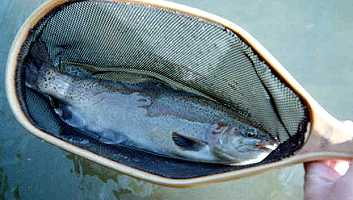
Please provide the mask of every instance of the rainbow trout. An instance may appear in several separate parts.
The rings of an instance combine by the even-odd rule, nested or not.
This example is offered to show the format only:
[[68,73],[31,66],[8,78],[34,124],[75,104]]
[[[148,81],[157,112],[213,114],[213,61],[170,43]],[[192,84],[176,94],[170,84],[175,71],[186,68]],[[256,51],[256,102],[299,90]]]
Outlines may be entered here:
[[77,77],[62,73],[47,64],[40,65],[35,63],[27,64],[26,75],[26,86],[46,95],[58,100],[59,104],[54,109],[57,114],[62,121],[105,144],[118,145],[141,149],[156,154],[169,157],[191,161],[232,165],[245,165],[260,162],[265,158],[278,146],[278,142],[268,134],[235,119],[234,115],[224,106],[216,102],[192,93],[175,89],[155,79],[151,79],[138,82],[112,81],[100,80],[88,77],[84,78]]

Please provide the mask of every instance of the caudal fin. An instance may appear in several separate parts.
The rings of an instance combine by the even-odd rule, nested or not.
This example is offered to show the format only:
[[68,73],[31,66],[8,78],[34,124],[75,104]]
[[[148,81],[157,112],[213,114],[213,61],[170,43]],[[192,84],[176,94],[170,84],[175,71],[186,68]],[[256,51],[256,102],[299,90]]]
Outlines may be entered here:
[[30,59],[35,65],[40,67],[45,66],[50,66],[51,62],[49,53],[47,48],[44,42],[38,41],[31,46],[29,54]]
[[39,75],[38,71],[39,71],[38,67],[31,62],[31,63],[26,64],[25,75],[25,85],[30,88],[35,89],[37,88],[37,85],[38,73]]
[[25,65],[25,82],[26,86],[31,88],[36,89],[37,81],[39,75],[39,71],[49,67],[51,63],[49,54],[47,49],[45,43],[41,42],[35,42],[31,47],[28,55],[26,64]]

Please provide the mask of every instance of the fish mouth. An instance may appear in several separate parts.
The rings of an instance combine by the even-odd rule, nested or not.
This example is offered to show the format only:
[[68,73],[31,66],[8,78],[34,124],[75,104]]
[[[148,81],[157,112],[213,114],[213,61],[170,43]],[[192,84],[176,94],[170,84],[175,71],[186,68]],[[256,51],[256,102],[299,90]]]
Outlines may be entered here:
[[258,142],[256,145],[256,147],[262,150],[268,151],[272,151],[276,149],[278,147],[278,143],[274,142],[270,143]]

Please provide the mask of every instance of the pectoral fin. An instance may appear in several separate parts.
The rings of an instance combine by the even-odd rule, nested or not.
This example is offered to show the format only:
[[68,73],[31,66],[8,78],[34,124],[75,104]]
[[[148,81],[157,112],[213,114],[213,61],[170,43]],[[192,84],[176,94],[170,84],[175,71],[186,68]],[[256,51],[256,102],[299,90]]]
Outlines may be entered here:
[[198,151],[200,150],[207,145],[207,143],[198,139],[189,137],[187,136],[182,135],[176,132],[173,132],[172,134],[172,138],[175,144],[176,145],[182,149],[185,150],[194,151]]
[[122,133],[118,132],[109,131],[105,131],[98,136],[100,136],[99,141],[100,141],[106,144],[110,144],[112,145],[117,144],[121,144],[127,141],[128,141],[128,137]]

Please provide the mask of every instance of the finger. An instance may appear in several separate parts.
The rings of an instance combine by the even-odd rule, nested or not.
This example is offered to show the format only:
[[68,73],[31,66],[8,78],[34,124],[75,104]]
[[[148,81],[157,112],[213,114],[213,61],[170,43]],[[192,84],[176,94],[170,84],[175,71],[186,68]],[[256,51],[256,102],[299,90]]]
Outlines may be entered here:
[[[353,168],[351,165],[348,170],[345,175],[344,175],[336,181],[332,188],[331,189],[331,193],[333,196],[336,195],[336,197],[331,199],[352,199],[353,195],[353,189],[352,191],[353,185]],[[337,197],[339,197],[341,198],[337,198]]]
[[334,169],[335,165],[336,167],[337,160],[323,160],[325,161],[321,161],[323,162],[328,166],[333,169]]
[[327,198],[328,192],[332,186],[341,176],[333,169],[326,164],[325,161],[315,161],[317,162],[304,163],[305,174],[304,191],[304,199],[311,199],[314,197],[317,199],[323,199]]
[[323,161],[326,165],[333,169],[338,173],[341,175],[344,175],[347,171],[350,165],[350,161],[346,160],[326,160],[324,161]]
[[316,161],[314,162],[305,163],[304,165],[305,173],[305,178],[310,180],[313,179],[314,181],[318,181],[333,182],[337,180],[337,179],[342,176],[336,171],[332,168],[328,166],[325,162],[326,161]]

